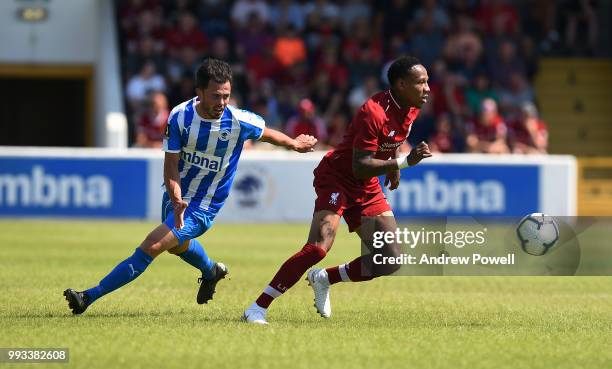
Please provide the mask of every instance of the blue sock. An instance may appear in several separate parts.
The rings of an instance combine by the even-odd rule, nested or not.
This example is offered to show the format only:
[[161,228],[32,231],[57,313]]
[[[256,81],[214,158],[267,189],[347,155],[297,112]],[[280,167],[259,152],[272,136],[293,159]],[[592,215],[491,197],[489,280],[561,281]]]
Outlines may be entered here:
[[188,249],[184,252],[177,255],[186,262],[198,269],[202,271],[204,278],[209,279],[213,279],[212,269],[215,264],[213,260],[209,258],[204,249],[202,245],[195,239],[191,239],[189,245]]
[[89,303],[92,303],[99,298],[121,287],[130,282],[143,273],[148,266],[153,260],[151,256],[147,254],[139,248],[136,248],[135,252],[129,257],[120,263],[105,277],[100,281],[99,285],[85,291],[89,299]]

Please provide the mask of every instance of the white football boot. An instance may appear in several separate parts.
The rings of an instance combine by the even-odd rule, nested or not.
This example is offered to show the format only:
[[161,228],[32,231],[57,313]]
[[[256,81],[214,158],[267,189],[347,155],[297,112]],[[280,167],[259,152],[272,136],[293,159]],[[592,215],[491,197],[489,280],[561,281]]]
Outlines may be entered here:
[[269,324],[265,318],[267,310],[259,306],[255,303],[254,303],[243,313],[242,320],[248,323],[254,324],[267,325]]
[[330,286],[325,269],[311,269],[307,274],[307,281],[312,288],[314,293],[314,305],[321,316],[325,318],[329,318],[332,312],[329,292]]

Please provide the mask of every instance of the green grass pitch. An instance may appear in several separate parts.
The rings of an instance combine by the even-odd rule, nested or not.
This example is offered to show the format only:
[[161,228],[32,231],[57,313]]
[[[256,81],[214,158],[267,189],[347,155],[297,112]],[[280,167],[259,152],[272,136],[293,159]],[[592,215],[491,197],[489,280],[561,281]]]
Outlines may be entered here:
[[[328,320],[320,318],[313,309],[311,289],[302,281],[272,305],[268,317],[271,324],[266,327],[248,325],[239,321],[242,312],[258,295],[282,262],[303,245],[307,232],[307,225],[241,225],[217,224],[200,239],[212,257],[229,265],[231,279],[220,282],[214,300],[208,305],[196,305],[197,271],[173,255],[163,254],[134,282],[96,302],[81,316],[72,316],[62,295],[64,288],[82,289],[93,285],[114,266],[130,254],[154,224],[137,222],[20,221],[0,220],[0,347],[68,347],[71,361],[67,364],[0,364],[0,368],[288,368],[606,368],[612,367],[612,277],[389,277],[365,283],[344,283],[332,287],[333,317]],[[333,249],[321,265],[328,266],[350,260],[358,254],[359,246],[356,236],[348,234],[344,225]]]

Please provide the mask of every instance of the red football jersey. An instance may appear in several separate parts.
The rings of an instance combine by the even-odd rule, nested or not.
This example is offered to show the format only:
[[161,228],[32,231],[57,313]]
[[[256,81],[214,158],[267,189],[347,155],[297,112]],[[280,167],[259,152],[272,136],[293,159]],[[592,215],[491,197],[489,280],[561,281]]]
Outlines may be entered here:
[[337,177],[347,184],[353,186],[361,186],[366,190],[373,189],[372,186],[379,186],[377,177],[364,180],[357,179],[353,176],[352,167],[353,148],[365,151],[376,152],[375,159],[387,160],[391,158],[397,149],[408,137],[412,124],[419,114],[419,108],[402,109],[397,103],[389,90],[374,95],[363,104],[348,127],[342,142],[337,148],[327,153],[322,161],[322,166],[331,169]]

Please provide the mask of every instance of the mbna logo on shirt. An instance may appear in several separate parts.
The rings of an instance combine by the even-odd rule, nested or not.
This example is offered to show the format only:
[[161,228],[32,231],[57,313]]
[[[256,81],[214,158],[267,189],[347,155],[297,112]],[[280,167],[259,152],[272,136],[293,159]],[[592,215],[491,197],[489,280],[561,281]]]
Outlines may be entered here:
[[208,170],[214,172],[219,172],[222,162],[222,157],[211,155],[202,154],[198,155],[198,152],[193,151],[189,152],[181,151],[181,158],[185,161],[202,169]]

